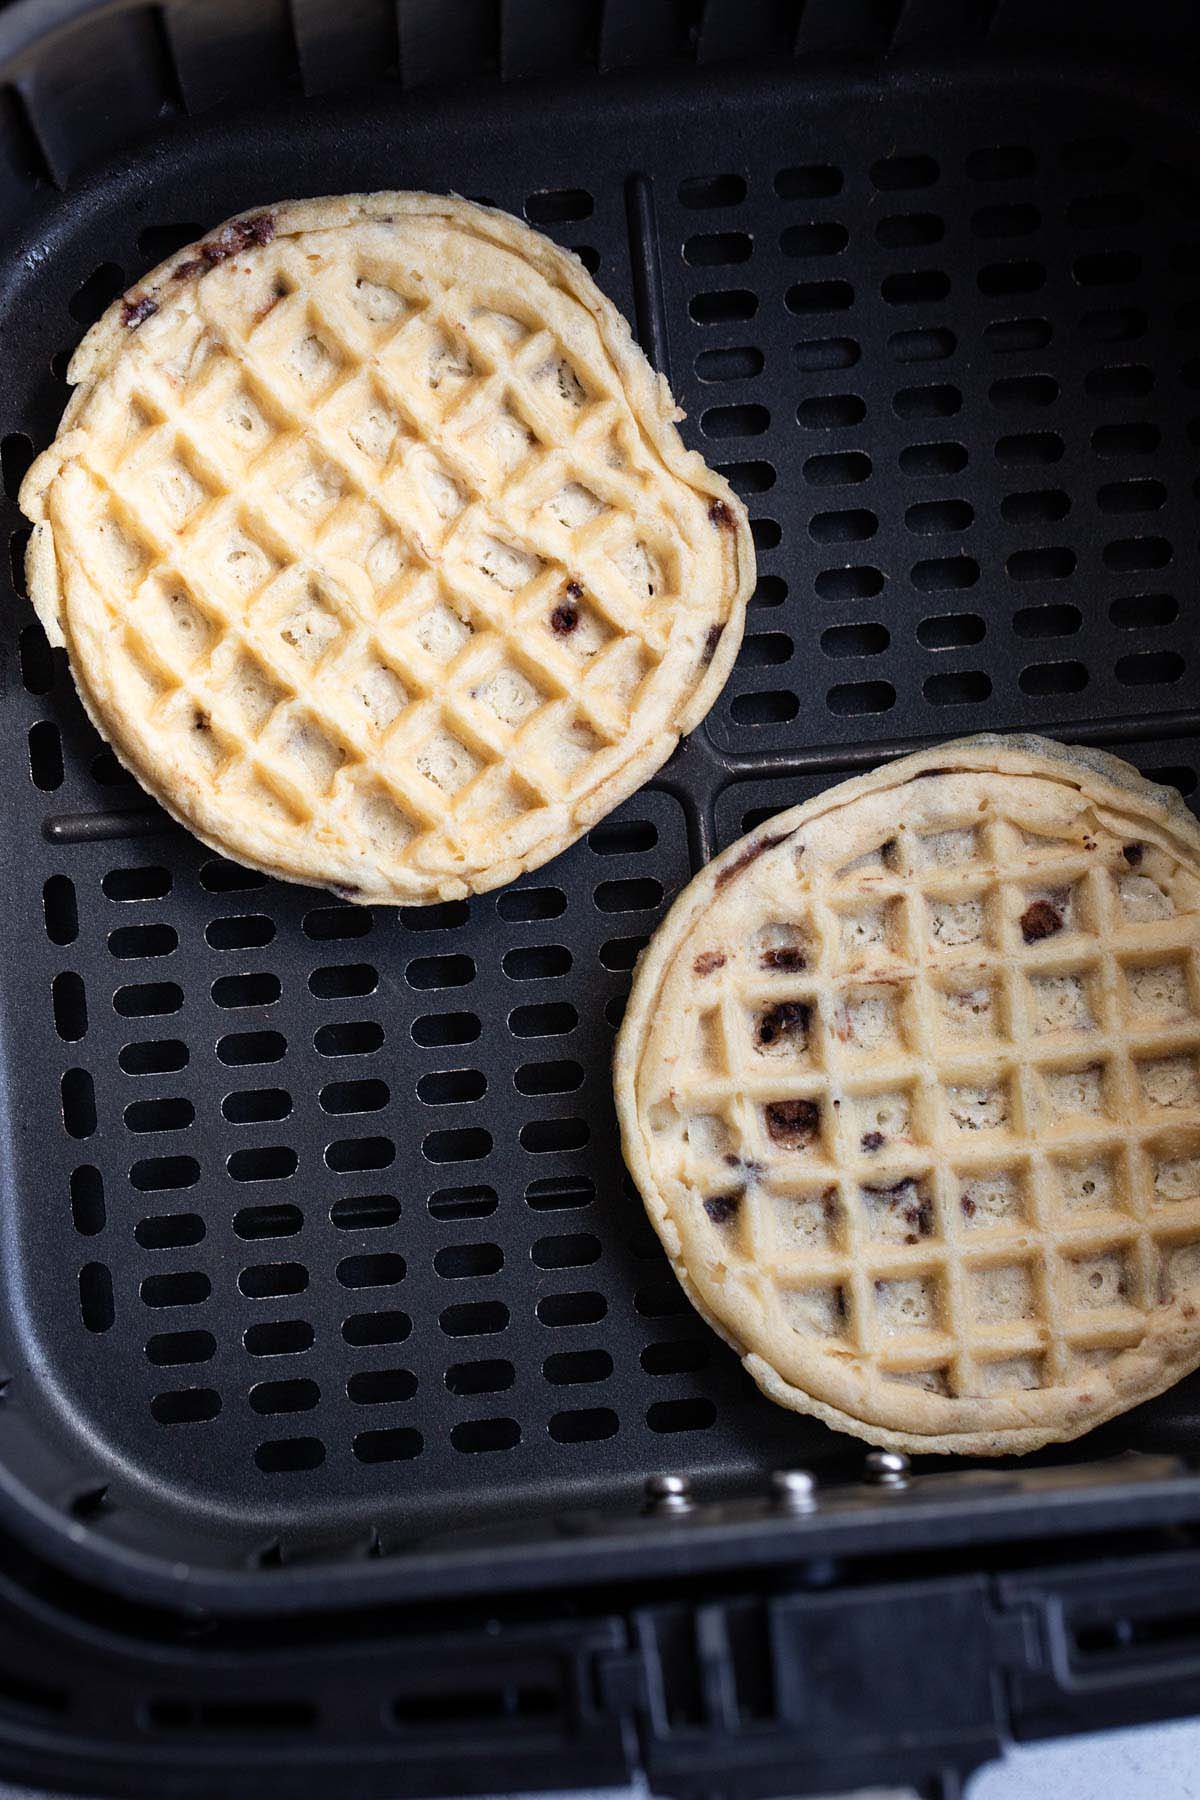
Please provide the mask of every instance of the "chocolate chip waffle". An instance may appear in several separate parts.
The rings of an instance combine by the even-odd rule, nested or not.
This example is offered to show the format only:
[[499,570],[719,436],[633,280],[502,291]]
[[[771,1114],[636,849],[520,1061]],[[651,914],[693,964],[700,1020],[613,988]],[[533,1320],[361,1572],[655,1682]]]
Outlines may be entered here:
[[770,1397],[886,1447],[1001,1455],[1072,1437],[1161,1390],[1200,1361],[1200,830],[1180,801],[1111,757],[1030,739],[976,738],[898,761],[771,819],[704,870],[680,896],[643,957],[617,1046],[616,1089],[626,1158],[686,1291]]
[[280,876],[334,886],[355,900],[415,903],[487,889],[551,858],[641,784],[712,705],[737,652],[754,560],[745,512],[724,480],[681,444],[672,397],[577,259],[506,215],[454,199],[408,193],[290,203],[235,219],[149,274],[89,331],[70,365],[74,393],[55,441],[26,476],[20,503],[35,527],[27,559],[31,595],[52,642],[65,645],[85,706],[116,752],[163,805],[215,848]]

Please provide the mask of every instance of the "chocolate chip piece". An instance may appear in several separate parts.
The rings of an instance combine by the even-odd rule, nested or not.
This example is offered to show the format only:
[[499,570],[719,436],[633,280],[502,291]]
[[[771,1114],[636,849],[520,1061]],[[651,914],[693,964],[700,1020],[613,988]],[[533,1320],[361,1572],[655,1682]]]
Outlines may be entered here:
[[261,214],[253,217],[228,224],[212,239],[201,246],[201,254],[211,261],[223,261],[253,246],[262,246],[269,242],[274,234],[274,218],[268,214]]
[[576,579],[569,579],[565,584],[565,592],[570,598],[578,601],[583,598],[583,587]]
[[735,527],[734,515],[725,500],[715,499],[708,509],[708,517],[711,523],[719,529],[732,531]]
[[227,260],[245,247],[237,228],[231,225],[227,225],[213,237],[200,245],[200,255],[209,266],[215,266]]
[[1045,939],[1062,929],[1063,919],[1060,910],[1047,899],[1039,899],[1030,904],[1020,918],[1020,927],[1024,941],[1029,944]]
[[343,898],[350,899],[360,894],[362,890],[358,885],[345,883],[332,883],[331,891]]
[[970,1218],[975,1216],[977,1209],[976,1202],[967,1194],[962,1194],[960,1201],[960,1206],[963,1213],[966,1217]]
[[861,1149],[867,1153],[876,1153],[883,1145],[885,1140],[883,1134],[875,1129],[864,1134],[861,1139]]
[[702,658],[702,664],[706,666],[712,662],[724,631],[724,624],[715,624],[709,628],[706,638]]
[[792,946],[783,946],[765,950],[760,954],[760,965],[765,969],[781,972],[798,973],[807,969],[807,957],[800,948]]
[[178,280],[190,279],[194,276],[204,273],[210,265],[204,256],[199,256],[187,260],[177,265],[173,272],[173,279]]
[[902,1215],[906,1224],[914,1229],[918,1237],[932,1235],[933,1217],[932,1203],[927,1199],[922,1198],[918,1204],[912,1204],[905,1207]]
[[728,1167],[742,1169],[749,1179],[754,1180],[762,1176],[765,1171],[764,1164],[750,1159],[744,1159],[735,1153],[729,1152],[724,1155],[723,1160]]
[[799,1001],[782,1001],[771,1007],[761,1015],[757,1029],[757,1040],[762,1045],[771,1045],[786,1037],[807,1036],[811,1017],[811,1004]]
[[1132,868],[1136,868],[1141,864],[1144,854],[1144,846],[1136,841],[1124,845],[1122,853],[1128,865]]
[[727,958],[723,952],[709,950],[698,954],[694,960],[693,967],[696,974],[702,976],[706,976],[725,966]]
[[725,867],[717,874],[714,885],[715,889],[719,890],[765,852],[784,842],[794,834],[790,831],[765,836],[749,844],[739,857]]
[[713,1222],[719,1225],[725,1225],[735,1217],[743,1198],[744,1190],[738,1189],[725,1194],[706,1197],[703,1203],[705,1211]]
[[122,322],[128,329],[136,329],[158,310],[158,303],[149,294],[143,294],[134,298],[127,296],[122,301]]
[[551,614],[550,619],[551,628],[556,635],[567,636],[577,628],[579,621],[579,614],[576,607],[564,603],[556,607]]
[[890,1185],[864,1185],[863,1191],[873,1196],[898,1201],[917,1186],[914,1177],[908,1176],[900,1179]]
[[254,246],[263,246],[271,241],[275,233],[275,220],[273,214],[263,213],[249,218],[227,224],[210,239],[204,241],[198,247],[199,256],[191,262],[177,266],[175,273],[176,280],[192,274],[205,267],[215,266]]
[[209,713],[205,709],[195,708],[193,719],[193,729],[199,732],[208,732],[211,728],[211,721]]
[[765,1109],[765,1119],[768,1133],[773,1141],[793,1147],[804,1147],[812,1143],[818,1132],[820,1121],[820,1107],[812,1100],[798,1099],[769,1103]]

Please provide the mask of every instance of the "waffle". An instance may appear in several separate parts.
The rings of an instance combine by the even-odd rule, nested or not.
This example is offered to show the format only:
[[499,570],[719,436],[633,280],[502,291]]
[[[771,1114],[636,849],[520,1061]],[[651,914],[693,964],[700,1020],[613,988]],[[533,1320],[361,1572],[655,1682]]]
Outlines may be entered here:
[[688,1295],[772,1399],[889,1448],[1004,1455],[1071,1438],[1163,1389],[1200,1361],[1200,831],[1180,801],[1111,757],[1037,740],[988,738],[952,743],[854,779],[770,820],[700,873],[676,902],[641,960],[617,1048],[615,1080],[625,1156]]
[[200,838],[241,861],[363,901],[416,903],[487,889],[551,858],[646,780],[711,706],[736,656],[754,561],[746,514],[725,481],[679,440],[673,398],[578,260],[507,215],[452,198],[390,193],[291,203],[237,218],[158,267],[85,335],[68,372],[75,389],[54,443],[29,469],[19,501],[34,527],[27,560],[31,596],[52,643],[65,645],[87,711],[143,785]]

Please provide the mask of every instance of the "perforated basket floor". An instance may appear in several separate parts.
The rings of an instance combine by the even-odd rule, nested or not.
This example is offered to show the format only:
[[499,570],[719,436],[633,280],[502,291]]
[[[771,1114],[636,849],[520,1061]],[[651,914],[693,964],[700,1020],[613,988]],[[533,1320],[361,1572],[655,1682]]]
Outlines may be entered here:
[[[767,1405],[681,1299],[621,1169],[609,1088],[610,1048],[635,957],[672,897],[715,846],[862,763],[940,734],[1027,726],[1110,744],[1189,795],[1197,783],[1197,447],[1200,442],[1200,190],[1194,122],[1105,79],[1092,89],[1031,69],[1023,74],[761,82],[734,76],[423,104],[293,108],[218,127],[177,121],[140,157],[44,196],[38,224],[0,271],[5,503],[17,593],[3,615],[4,1087],[9,1193],[0,1266],[0,1347],[11,1382],[0,1416],[0,1483],[11,1509],[187,1565],[350,1557],[454,1530],[630,1502],[648,1474],[680,1466],[729,1491],[780,1463],[858,1467],[861,1449]],[[748,497],[762,566],[744,649],[725,696],[662,777],[548,869],[472,904],[374,915],[251,875],[212,857],[150,807],[88,726],[19,589],[23,537],[12,497],[32,447],[48,441],[66,397],[62,368],[83,324],[145,266],[233,210],[293,194],[405,185],[458,190],[512,208],[578,249],[668,374],[690,417],[685,431]],[[1106,1434],[1105,1446],[1186,1438],[1196,1406],[1183,1389]]]

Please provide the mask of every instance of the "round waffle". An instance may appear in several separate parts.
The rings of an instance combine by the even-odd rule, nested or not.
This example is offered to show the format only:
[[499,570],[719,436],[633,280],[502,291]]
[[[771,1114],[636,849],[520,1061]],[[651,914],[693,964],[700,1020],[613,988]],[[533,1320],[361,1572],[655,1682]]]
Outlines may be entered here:
[[767,822],[701,872],[675,903],[641,960],[617,1048],[615,1080],[625,1156],[685,1290],[771,1398],[886,1447],[1005,1454],[1072,1437],[1159,1391],[1200,1361],[1200,830],[1178,798],[1111,757],[1028,738],[983,737],[946,745],[853,779]]
[[121,758],[164,806],[213,847],[285,878],[331,885],[359,901],[420,902],[489,888],[549,859],[644,782],[712,705],[736,656],[755,561],[745,512],[726,482],[679,440],[673,398],[578,260],[507,215],[448,197],[388,193],[292,203],[239,217],[170,259],[113,305],[83,339],[68,372],[75,389],[54,444],[32,464],[19,498],[35,528],[27,557],[31,596],[52,643],[65,645],[86,708]]

